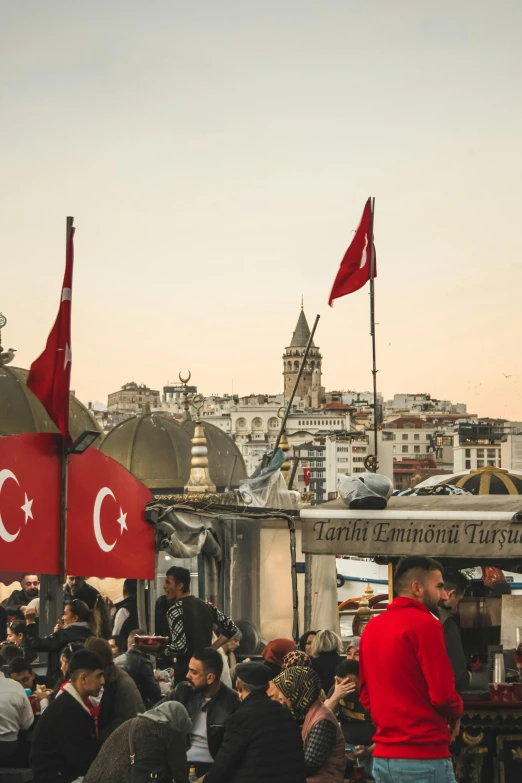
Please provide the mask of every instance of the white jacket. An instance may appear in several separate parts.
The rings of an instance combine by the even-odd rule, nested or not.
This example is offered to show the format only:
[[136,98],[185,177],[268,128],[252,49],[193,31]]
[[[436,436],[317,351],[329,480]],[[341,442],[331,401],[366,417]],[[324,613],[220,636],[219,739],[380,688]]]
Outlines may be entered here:
[[4,674],[0,672],[0,742],[9,742],[16,741],[20,730],[26,730],[30,728],[34,720],[34,716],[30,702],[21,684],[14,680],[5,678]]

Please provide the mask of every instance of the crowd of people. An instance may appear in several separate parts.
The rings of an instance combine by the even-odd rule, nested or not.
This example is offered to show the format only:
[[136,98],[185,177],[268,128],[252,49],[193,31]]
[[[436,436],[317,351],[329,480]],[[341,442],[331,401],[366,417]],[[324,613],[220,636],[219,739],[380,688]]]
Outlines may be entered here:
[[[265,644],[260,660],[237,662],[235,654],[242,635],[233,621],[212,605],[190,594],[190,573],[180,566],[169,569],[155,615],[171,640],[163,656],[174,671],[160,673],[135,639],[147,633],[137,628],[136,584],[126,579],[123,600],[112,608],[84,578],[69,576],[64,591],[64,616],[49,636],[38,635],[38,576],[28,574],[6,604],[7,624],[0,655],[4,673],[0,678],[0,767],[30,763],[35,783],[129,783],[152,778],[177,783],[340,783],[347,779],[373,779],[379,783],[404,783],[408,780],[454,783],[449,747],[458,730],[463,705],[454,683],[465,686],[461,657],[455,637],[451,613],[464,589],[451,574],[445,583],[441,565],[427,557],[404,558],[395,569],[395,597],[386,611],[370,620],[361,637],[353,637],[344,645],[332,630],[307,631],[298,641],[278,637]],[[37,675],[34,668],[35,658],[44,651],[48,654],[47,675]]]

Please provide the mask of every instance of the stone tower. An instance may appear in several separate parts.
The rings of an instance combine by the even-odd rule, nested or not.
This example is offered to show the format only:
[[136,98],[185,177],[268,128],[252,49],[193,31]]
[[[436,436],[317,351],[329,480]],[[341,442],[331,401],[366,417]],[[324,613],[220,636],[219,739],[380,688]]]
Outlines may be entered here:
[[[310,337],[310,330],[302,305],[296,327],[294,331],[290,345],[286,349],[283,357],[284,393],[285,399],[289,400],[299,371],[300,364]],[[296,393],[296,397],[305,398],[307,407],[317,407],[322,403],[324,395],[321,382],[321,365],[322,357],[318,349],[312,341],[307,362],[300,379]]]

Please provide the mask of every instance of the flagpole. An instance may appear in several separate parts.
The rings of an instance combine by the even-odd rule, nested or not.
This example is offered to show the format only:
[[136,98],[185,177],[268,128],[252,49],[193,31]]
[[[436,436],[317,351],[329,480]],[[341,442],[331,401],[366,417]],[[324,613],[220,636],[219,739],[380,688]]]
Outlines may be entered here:
[[[61,474],[60,497],[60,577],[63,585],[66,581],[67,572],[66,553],[67,529],[67,490],[69,445],[65,437],[62,434],[61,441]],[[74,217],[68,216],[66,220],[66,253],[68,252],[70,236],[73,229]]]
[[371,197],[371,208],[369,234],[370,248],[370,330],[372,341],[372,364],[373,386],[374,420],[374,443],[375,471],[377,471],[378,441],[377,427],[378,423],[377,375],[376,343],[375,324],[375,289],[374,285],[375,271],[374,223],[375,205],[375,198]]

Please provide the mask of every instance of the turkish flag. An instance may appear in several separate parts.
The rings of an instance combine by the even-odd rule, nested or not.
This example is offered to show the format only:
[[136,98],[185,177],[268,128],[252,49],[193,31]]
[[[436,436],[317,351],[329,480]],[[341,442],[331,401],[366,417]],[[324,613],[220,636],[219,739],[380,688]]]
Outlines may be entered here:
[[60,436],[47,433],[12,435],[0,438],[0,562],[3,569],[14,571],[59,574],[60,567]]
[[[353,239],[343,258],[329,297],[329,306],[336,299],[356,291],[363,287],[371,278],[370,260],[371,242],[370,233],[372,225],[371,206],[371,199],[368,199],[364,209],[362,219]],[[376,258],[374,250],[373,279],[377,276]]]
[[153,579],[155,567],[154,530],[145,520],[145,506],[152,498],[151,492],[119,463],[94,448],[90,448],[82,454],[71,454],[68,475],[68,503],[66,564],[68,573],[101,577]]
[[304,466],[303,470],[303,474],[305,486],[308,487],[310,484],[310,468]]
[[32,363],[27,380],[27,386],[39,399],[67,442],[71,441],[69,433],[69,403],[71,364],[71,308],[74,248],[73,242],[74,228],[71,228],[68,238],[66,258],[66,265],[61,295],[59,311],[54,325],[50,333],[43,353]]

